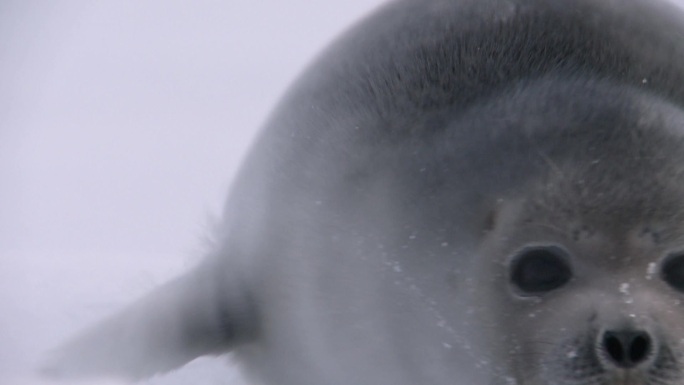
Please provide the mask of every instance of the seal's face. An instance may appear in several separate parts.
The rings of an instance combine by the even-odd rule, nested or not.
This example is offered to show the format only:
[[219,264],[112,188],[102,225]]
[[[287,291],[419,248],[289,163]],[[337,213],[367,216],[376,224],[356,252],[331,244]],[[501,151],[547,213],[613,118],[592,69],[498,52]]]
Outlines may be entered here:
[[633,168],[633,176],[614,177],[622,167],[607,157],[603,166],[594,169],[558,166],[557,173],[528,195],[501,204],[495,228],[490,233],[482,252],[495,257],[486,263],[491,275],[502,278],[492,282],[489,297],[495,309],[486,315],[490,323],[483,334],[496,330],[498,337],[490,339],[492,350],[511,366],[503,373],[521,384],[663,385],[684,383],[684,223],[681,219],[684,195],[674,173],[678,166],[663,162],[658,166],[644,159],[640,168]]
[[634,231],[622,245],[606,236],[588,231],[585,237],[560,245],[556,242],[526,246],[513,254],[507,263],[510,312],[506,312],[514,322],[515,326],[510,334],[513,353],[510,361],[519,373],[525,373],[525,383],[540,384],[680,384],[683,378],[681,362],[684,310],[680,304],[684,297],[676,286],[681,283],[681,273],[673,266],[682,264],[682,254],[673,254],[662,257],[661,248],[653,240],[657,235],[645,228]]

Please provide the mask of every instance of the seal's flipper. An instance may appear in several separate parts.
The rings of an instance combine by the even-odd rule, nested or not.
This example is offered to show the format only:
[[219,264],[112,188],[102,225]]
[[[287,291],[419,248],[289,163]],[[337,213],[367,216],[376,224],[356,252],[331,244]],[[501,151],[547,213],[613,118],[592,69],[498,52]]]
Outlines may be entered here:
[[225,268],[217,268],[214,263],[206,263],[197,269],[162,286],[122,311],[76,337],[53,352],[41,369],[44,375],[55,378],[112,377],[131,379],[143,378],[178,367],[202,355],[221,354],[229,351],[238,344],[249,339],[254,325],[251,321],[252,313],[243,290],[236,281],[234,287],[227,287],[227,279],[221,275]]

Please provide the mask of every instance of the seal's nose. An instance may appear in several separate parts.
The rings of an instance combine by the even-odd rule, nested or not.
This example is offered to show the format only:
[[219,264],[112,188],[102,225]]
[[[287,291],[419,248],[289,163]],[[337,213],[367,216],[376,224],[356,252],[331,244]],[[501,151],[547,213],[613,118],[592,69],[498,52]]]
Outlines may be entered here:
[[628,330],[614,330],[605,331],[602,336],[601,345],[605,357],[613,364],[618,367],[627,369],[635,367],[648,359],[652,349],[652,340],[649,334],[643,331],[626,329]]

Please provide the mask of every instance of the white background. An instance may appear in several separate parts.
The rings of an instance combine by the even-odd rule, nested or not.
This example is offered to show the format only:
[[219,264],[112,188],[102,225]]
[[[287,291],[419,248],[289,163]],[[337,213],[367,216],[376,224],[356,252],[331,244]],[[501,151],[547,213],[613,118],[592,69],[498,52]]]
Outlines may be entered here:
[[[255,133],[285,88],[331,39],[382,1],[376,0],[315,1],[311,0],[207,0],[45,1],[3,0],[0,4],[0,385],[38,384],[30,372],[45,351],[84,326],[112,312],[195,263],[202,253],[202,237],[221,209],[230,182]],[[178,371],[150,380],[149,384],[242,384],[236,371],[222,359],[201,359]]]

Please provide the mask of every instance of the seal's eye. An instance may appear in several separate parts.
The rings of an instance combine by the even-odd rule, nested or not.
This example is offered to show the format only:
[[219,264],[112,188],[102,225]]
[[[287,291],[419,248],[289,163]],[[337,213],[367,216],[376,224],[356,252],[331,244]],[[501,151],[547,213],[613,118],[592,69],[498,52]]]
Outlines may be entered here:
[[568,263],[567,252],[561,248],[556,246],[543,246],[539,247],[527,248],[520,251],[514,258],[511,265],[510,277],[513,284],[526,294],[541,294],[559,288],[568,282],[572,277],[572,272]]
[[678,253],[672,254],[666,257],[661,270],[661,278],[676,290],[684,292],[684,252],[680,252]]

